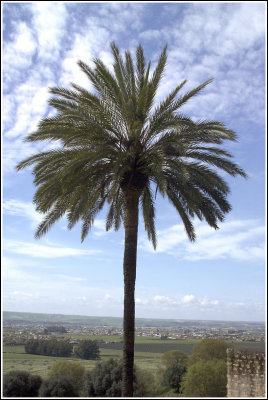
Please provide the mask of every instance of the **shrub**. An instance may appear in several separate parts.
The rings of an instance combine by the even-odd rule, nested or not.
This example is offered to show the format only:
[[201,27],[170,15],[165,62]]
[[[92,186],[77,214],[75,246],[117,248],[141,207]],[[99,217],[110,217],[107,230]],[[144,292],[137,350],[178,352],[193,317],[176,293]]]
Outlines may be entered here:
[[[122,373],[122,360],[111,358],[105,361],[99,361],[96,365],[94,369],[87,373],[85,376],[84,397],[121,397]],[[143,397],[147,395],[151,384],[152,384],[153,378],[151,374],[145,372],[145,380],[147,376],[147,383],[143,378],[143,372],[135,367],[134,370],[134,396],[139,397]]]
[[187,372],[183,378],[181,386],[183,395],[191,397],[226,397],[227,393],[227,373],[226,364],[224,360],[215,360],[201,361],[197,362],[191,366],[189,368]]
[[175,363],[170,365],[165,369],[163,373],[162,384],[167,387],[173,389],[175,389],[175,392],[179,392],[181,383],[183,377],[186,372],[186,365],[182,364],[175,364]]
[[3,395],[7,397],[38,397],[38,391],[42,382],[41,377],[37,375],[32,375],[28,372],[19,370],[14,370],[4,375],[3,380]]
[[50,370],[48,376],[48,378],[52,378],[54,376],[58,375],[66,377],[66,378],[71,377],[74,383],[77,390],[79,391],[83,385],[84,381],[85,369],[86,368],[79,363],[80,362],[72,361],[59,361],[54,364]]
[[79,395],[74,383],[73,379],[69,376],[68,377],[60,375],[55,375],[48,379],[43,382],[40,388],[40,392],[39,393],[40,397],[78,397]]

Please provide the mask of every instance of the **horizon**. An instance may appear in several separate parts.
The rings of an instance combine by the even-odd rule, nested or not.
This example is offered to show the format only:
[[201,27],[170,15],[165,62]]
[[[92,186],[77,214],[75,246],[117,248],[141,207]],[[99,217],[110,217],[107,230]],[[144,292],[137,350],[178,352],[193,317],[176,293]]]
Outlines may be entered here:
[[147,62],[151,60],[153,69],[164,46],[168,43],[167,64],[155,103],[159,104],[178,84],[187,79],[182,95],[211,78],[214,81],[182,107],[181,112],[195,121],[202,120],[220,121],[237,134],[238,141],[227,143],[222,147],[233,155],[233,160],[250,176],[247,180],[220,172],[230,188],[228,199],[233,208],[216,230],[194,218],[193,222],[197,238],[194,244],[188,240],[182,221],[167,199],[158,194],[155,200],[157,244],[156,252],[148,241],[141,212],[139,224],[136,289],[136,316],[171,319],[245,321],[266,320],[266,178],[265,139],[266,127],[265,92],[266,18],[267,4],[263,2],[221,3],[120,3],[75,3],[64,2],[3,3],[3,33],[2,37],[3,95],[3,215],[2,298],[4,307],[13,310],[22,309],[26,312],[85,314],[123,315],[123,267],[124,231],[122,227],[117,232],[105,230],[107,206],[96,217],[94,226],[84,242],[80,241],[81,221],[69,232],[66,215],[59,221],[39,240],[34,240],[34,233],[43,216],[35,210],[33,199],[35,188],[30,167],[16,173],[15,165],[32,154],[56,148],[54,143],[25,143],[24,138],[35,129],[41,118],[52,116],[54,111],[46,104],[49,98],[48,87],[57,86],[69,88],[72,81],[92,92],[92,86],[76,64],[79,59],[90,65],[94,57],[99,57],[111,70],[113,62],[109,43],[114,40],[122,54],[126,48],[134,55],[138,44],[142,44]]
[[[194,319],[166,318],[161,318],[141,317],[135,317],[135,321],[137,319],[160,320],[175,321],[190,321],[217,322],[231,322],[252,323],[260,323],[265,325],[266,324],[266,320],[261,321],[261,320],[252,321],[242,320],[230,320],[212,319],[214,320],[206,319]],[[98,315],[86,315],[76,314],[54,313],[44,313],[32,312],[16,311],[12,311],[4,310],[1,312],[20,313],[33,314],[44,315],[48,315],[69,316],[78,316],[82,317],[99,318],[118,318],[123,319],[123,316],[119,317],[120,316]]]

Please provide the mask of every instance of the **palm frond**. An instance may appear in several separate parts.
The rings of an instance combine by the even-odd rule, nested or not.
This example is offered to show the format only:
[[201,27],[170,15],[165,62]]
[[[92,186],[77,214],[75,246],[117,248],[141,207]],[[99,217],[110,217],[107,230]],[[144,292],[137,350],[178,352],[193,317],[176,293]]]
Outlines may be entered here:
[[153,242],[152,243],[155,250],[156,249],[157,243],[155,227],[155,209],[154,202],[151,190],[149,186],[146,186],[141,196],[141,201],[143,213],[144,225],[148,235],[148,239]]

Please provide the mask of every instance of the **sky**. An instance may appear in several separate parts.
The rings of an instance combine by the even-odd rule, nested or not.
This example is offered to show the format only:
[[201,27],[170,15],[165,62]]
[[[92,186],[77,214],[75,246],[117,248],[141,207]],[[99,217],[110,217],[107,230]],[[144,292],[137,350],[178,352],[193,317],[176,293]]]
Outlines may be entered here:
[[229,199],[233,208],[217,231],[198,220],[194,220],[197,238],[194,243],[189,242],[180,218],[166,198],[156,197],[156,224],[158,245],[155,252],[148,241],[141,214],[139,224],[136,293],[136,317],[241,321],[264,321],[266,305],[265,269],[266,261],[265,135],[266,131],[265,109],[266,91],[266,2],[191,2],[43,2],[2,2],[2,213],[3,217],[2,234],[2,301],[4,311],[12,311],[121,317],[123,313],[123,270],[124,230],[105,232],[106,207],[96,218],[94,227],[81,244],[81,223],[68,231],[65,216],[39,240],[34,239],[34,233],[43,216],[36,212],[32,201],[35,190],[31,168],[18,172],[14,169],[18,162],[35,153],[53,148],[53,142],[26,143],[22,140],[36,129],[39,120],[54,112],[46,105],[49,98],[48,88],[52,86],[70,87],[70,82],[74,82],[92,91],[91,84],[76,63],[81,60],[92,66],[93,57],[99,57],[112,69],[110,42],[114,41],[122,52],[128,49],[134,54],[139,43],[143,46],[146,58],[154,66],[164,46],[168,43],[168,62],[156,101],[157,103],[186,78],[185,92],[211,78],[215,79],[202,92],[184,105],[181,111],[194,120],[215,120],[223,122],[238,134],[238,141],[222,146],[233,154],[235,161],[248,173],[248,178],[224,176],[231,189]]

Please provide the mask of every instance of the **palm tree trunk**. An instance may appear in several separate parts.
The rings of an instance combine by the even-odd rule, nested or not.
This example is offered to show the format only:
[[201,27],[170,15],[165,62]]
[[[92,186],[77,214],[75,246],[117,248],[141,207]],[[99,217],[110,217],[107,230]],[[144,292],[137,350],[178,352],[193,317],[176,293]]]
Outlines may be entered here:
[[136,269],[137,244],[138,226],[138,217],[139,193],[136,191],[131,191],[126,194],[126,205],[124,225],[125,227],[125,240],[124,263],[124,304],[123,333],[123,367],[122,390],[122,397],[133,397],[133,378],[134,356],[135,324],[135,291]]

